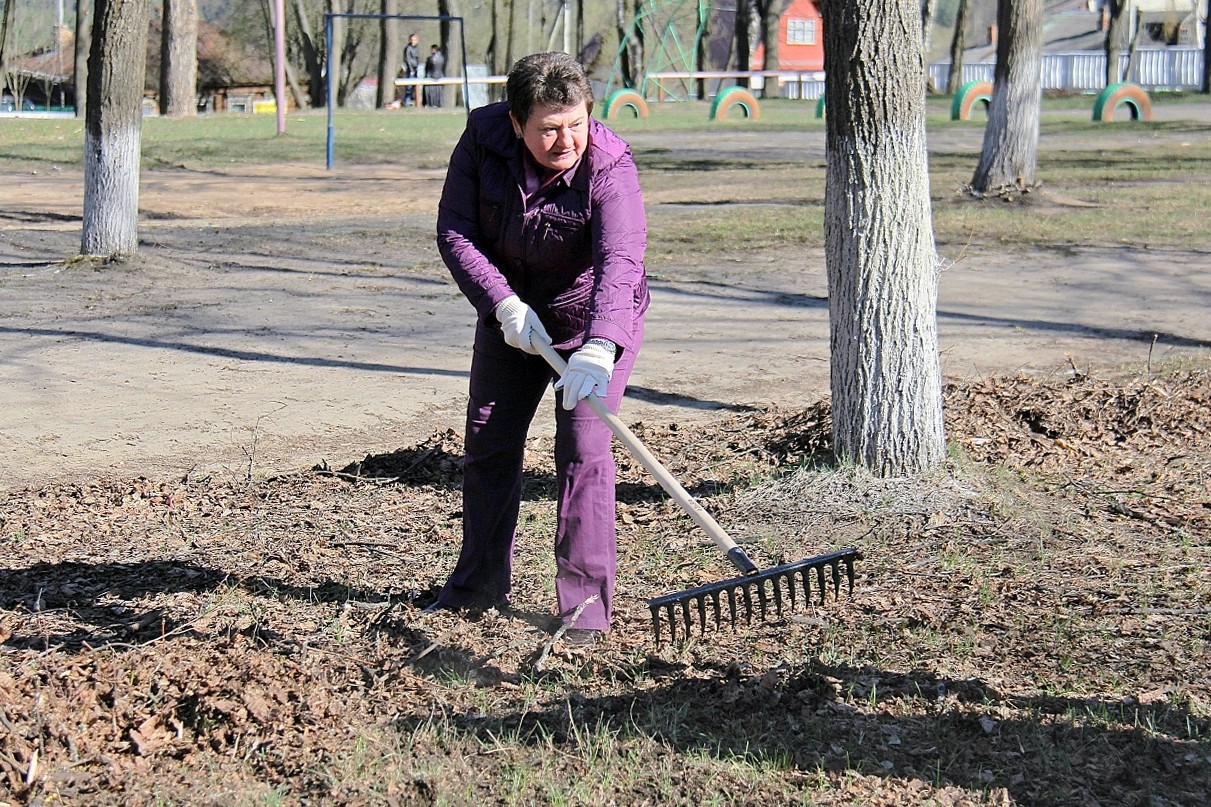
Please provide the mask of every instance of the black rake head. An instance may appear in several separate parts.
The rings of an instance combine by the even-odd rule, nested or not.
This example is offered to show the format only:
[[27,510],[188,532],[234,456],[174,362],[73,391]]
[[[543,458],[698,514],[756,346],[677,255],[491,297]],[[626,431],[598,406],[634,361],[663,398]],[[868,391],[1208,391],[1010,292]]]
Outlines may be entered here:
[[854,563],[862,557],[856,548],[846,548],[841,550],[648,600],[656,643],[659,647],[662,637],[662,624],[667,624],[670,642],[685,641],[692,635],[694,621],[699,624],[699,635],[705,635],[710,621],[718,631],[726,620],[735,628],[740,621],[750,625],[755,616],[764,621],[771,612],[780,616],[784,609],[794,610],[801,598],[805,605],[815,597],[820,604],[825,604],[828,590],[832,589],[834,600],[840,596],[843,567],[847,585],[847,593],[852,595],[855,574]]

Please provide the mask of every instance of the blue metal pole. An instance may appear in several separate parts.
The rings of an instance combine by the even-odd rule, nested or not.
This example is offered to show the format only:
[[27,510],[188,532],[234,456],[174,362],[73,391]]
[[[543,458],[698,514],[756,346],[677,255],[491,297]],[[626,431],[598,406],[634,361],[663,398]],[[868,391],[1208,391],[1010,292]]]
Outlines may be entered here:
[[329,13],[325,18],[326,74],[326,84],[325,88],[327,112],[326,157],[326,168],[330,171],[334,162],[334,136],[333,107],[335,100],[333,90],[333,80],[331,67],[332,63],[333,17]]

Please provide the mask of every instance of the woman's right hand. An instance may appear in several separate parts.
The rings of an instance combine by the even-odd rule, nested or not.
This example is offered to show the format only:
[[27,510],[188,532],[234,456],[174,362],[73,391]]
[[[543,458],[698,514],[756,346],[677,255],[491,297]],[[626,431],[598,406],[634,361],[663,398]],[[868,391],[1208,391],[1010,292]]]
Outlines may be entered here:
[[501,325],[503,335],[506,343],[529,354],[538,355],[539,351],[532,343],[532,338],[535,333],[546,343],[550,343],[550,338],[536,313],[516,295],[511,295],[499,303],[495,309],[495,314]]

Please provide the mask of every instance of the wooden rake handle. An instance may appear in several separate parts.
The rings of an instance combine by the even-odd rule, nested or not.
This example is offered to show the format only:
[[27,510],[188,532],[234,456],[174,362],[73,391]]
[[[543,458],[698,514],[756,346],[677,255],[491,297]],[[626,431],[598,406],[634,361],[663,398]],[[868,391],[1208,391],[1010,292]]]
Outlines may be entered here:
[[[722,527],[687,491],[617,415],[610,411],[602,398],[595,394],[590,394],[585,400],[589,407],[610,429],[617,438],[656,480],[660,485],[711,539],[741,573],[747,575],[756,573],[758,568]],[[531,342],[560,377],[566,372],[567,364],[549,342],[532,333]]]

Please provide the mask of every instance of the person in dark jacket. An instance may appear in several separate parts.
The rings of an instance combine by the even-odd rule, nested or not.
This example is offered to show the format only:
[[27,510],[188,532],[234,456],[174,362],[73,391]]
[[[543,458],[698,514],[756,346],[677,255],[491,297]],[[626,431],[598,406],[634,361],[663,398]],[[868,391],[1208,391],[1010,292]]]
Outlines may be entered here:
[[[438,44],[432,44],[431,53],[425,63],[425,77],[433,79],[444,78],[445,58]],[[443,103],[444,86],[440,85],[434,85],[424,87],[424,105],[432,107],[441,107]]]
[[[405,78],[414,79],[419,76],[419,40],[417,34],[413,33],[409,37],[408,42],[404,49],[404,70]],[[403,104],[406,106],[411,105],[415,102],[419,104],[419,94],[414,86],[405,86],[404,91],[404,99]]]
[[595,393],[616,413],[642,341],[649,296],[645,272],[646,220],[636,167],[628,144],[592,116],[592,91],[581,65],[563,52],[525,56],[511,69],[506,82],[507,100],[474,110],[450,160],[438,211],[437,244],[451,275],[477,312],[466,427],[463,492],[463,539],[460,556],[435,605],[448,608],[489,607],[509,602],[513,550],[522,490],[523,452],[528,429],[555,374],[533,344],[548,340],[567,360],[568,370],[555,386],[557,513],[555,548],[558,610],[570,644],[594,644],[610,626],[616,569],[615,474],[610,431],[582,399]]

